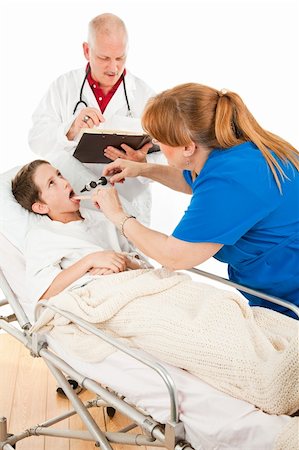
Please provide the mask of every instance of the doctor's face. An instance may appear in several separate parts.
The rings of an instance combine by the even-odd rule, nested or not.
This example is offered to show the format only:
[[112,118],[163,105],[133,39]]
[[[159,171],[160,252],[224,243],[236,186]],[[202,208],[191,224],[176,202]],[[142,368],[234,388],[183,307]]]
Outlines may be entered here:
[[83,43],[83,47],[85,58],[89,61],[90,65],[92,78],[100,83],[102,89],[108,92],[118,80],[122,74],[125,66],[127,53],[127,39],[126,35],[123,31],[119,31],[112,35],[101,34],[97,33],[91,43]]

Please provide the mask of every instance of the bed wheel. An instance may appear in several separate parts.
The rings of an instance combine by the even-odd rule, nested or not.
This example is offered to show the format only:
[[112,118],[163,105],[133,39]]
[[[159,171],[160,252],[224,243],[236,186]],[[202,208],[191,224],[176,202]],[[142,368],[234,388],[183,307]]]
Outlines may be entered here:
[[[78,394],[82,391],[82,387],[79,385],[77,381],[70,378],[67,378],[68,383],[70,384],[76,394]],[[66,395],[64,391],[61,387],[57,387],[56,391],[58,395],[59,395],[66,398]]]
[[107,415],[110,416],[108,417],[112,419],[114,416],[116,412],[115,408],[108,406],[106,409]]

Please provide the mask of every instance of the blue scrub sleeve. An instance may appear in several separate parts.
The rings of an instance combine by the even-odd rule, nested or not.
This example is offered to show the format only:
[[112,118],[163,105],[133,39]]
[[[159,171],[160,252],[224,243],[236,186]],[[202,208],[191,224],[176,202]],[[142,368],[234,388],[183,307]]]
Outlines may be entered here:
[[[218,243],[226,245],[233,245],[250,229],[270,213],[274,205],[267,202],[267,198],[266,194],[255,187],[253,183],[248,183],[248,180],[233,179],[224,175],[219,177],[219,171],[214,177],[211,173],[206,177],[201,177],[193,183],[193,195],[190,204],[183,217],[175,229],[172,235],[176,238],[189,242],[207,242]],[[186,181],[190,183],[190,178],[185,174]]]

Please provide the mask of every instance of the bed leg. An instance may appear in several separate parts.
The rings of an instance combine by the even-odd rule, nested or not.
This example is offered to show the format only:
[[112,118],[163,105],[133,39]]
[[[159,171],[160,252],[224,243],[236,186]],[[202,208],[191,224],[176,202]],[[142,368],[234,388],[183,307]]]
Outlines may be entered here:
[[[11,448],[15,449],[15,444],[14,446],[8,445],[10,444],[5,444],[4,443],[7,439],[12,436],[11,434],[7,433],[7,421],[6,417],[0,417],[0,446],[1,450],[3,448],[7,449]],[[4,444],[4,447],[3,445]]]
[[102,432],[93,418],[87,410],[82,402],[79,398],[74,392],[67,380],[61,371],[49,360],[45,359],[46,363],[56,380],[66,394],[72,405],[74,409],[80,417],[82,421],[95,441],[95,447],[101,447],[102,450],[113,450],[106,437],[104,432]]
[[165,447],[170,450],[175,448],[177,443],[184,440],[185,436],[185,432],[183,423],[182,422],[174,423],[169,422],[166,424],[165,431]]
[[8,436],[7,431],[7,421],[6,417],[1,417],[0,420],[0,442],[5,442]]

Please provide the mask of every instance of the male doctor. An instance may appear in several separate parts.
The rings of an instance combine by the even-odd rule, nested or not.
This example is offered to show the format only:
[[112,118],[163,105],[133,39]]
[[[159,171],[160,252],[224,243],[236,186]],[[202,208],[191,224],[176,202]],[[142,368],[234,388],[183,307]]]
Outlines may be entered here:
[[[86,127],[92,128],[105,121],[103,127],[107,129],[131,129],[128,131],[141,131],[140,118],[147,100],[154,95],[154,91],[141,80],[130,73],[125,67],[128,44],[128,36],[124,22],[118,17],[109,13],[98,15],[90,21],[88,32],[88,42],[83,43],[84,56],[88,62],[86,67],[68,72],[53,82],[33,114],[33,125],[29,133],[29,144],[33,152],[55,162],[55,156],[67,152],[72,155],[79,140],[81,128]],[[150,223],[151,196],[149,184],[144,179],[128,179],[119,188],[120,195],[127,200],[128,209],[131,214],[136,215],[145,225]],[[106,156],[113,160],[120,157],[137,161],[145,161],[148,150],[153,144],[147,144],[137,152],[123,144],[124,153],[110,146],[106,150]],[[92,172],[89,177],[91,182],[101,176],[104,164],[86,164],[84,165]],[[71,156],[66,155],[72,166],[81,164]],[[157,158],[157,154],[147,156],[153,163]]]

